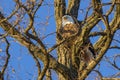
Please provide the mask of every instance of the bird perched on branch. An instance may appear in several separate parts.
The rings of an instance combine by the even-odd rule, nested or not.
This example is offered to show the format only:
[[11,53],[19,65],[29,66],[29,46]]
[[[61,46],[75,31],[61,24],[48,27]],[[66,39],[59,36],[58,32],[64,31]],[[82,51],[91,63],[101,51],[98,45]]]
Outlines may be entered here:
[[60,29],[59,30],[60,37],[63,37],[60,39],[65,40],[67,40],[61,45],[63,46],[62,49],[63,50],[65,55],[64,54],[65,60],[66,62],[68,67],[70,68],[72,65],[72,49],[73,51],[72,47],[74,44],[75,39],[76,41],[78,30],[79,32],[79,26],[77,26],[76,22],[74,18],[75,17],[73,17],[69,15],[64,15],[62,18],[62,25]]
[[60,30],[61,32],[60,33],[63,38],[67,38],[73,35],[78,33],[79,29],[77,25],[76,26],[75,21],[73,17],[68,15],[64,15],[62,18],[62,26]]
[[[75,17],[73,17],[69,15],[64,15],[62,18],[62,26],[60,30],[60,35],[61,35],[63,39],[67,39],[72,36],[75,35],[75,37],[72,37],[75,39],[71,39],[65,42],[64,44],[70,56],[71,56],[72,53],[73,55],[72,51],[72,47],[70,47],[74,45],[74,41],[75,41],[77,37],[76,36],[78,35],[76,35],[79,31],[80,30],[80,26],[78,25],[77,24],[74,18]],[[89,40],[87,41],[86,39],[85,44],[85,45],[81,47],[80,46],[80,50],[78,54],[80,54],[81,58],[80,56],[81,60],[82,60],[86,63],[89,63],[93,58],[94,60],[95,55],[96,55],[93,47]],[[78,57],[77,55],[76,59]]]

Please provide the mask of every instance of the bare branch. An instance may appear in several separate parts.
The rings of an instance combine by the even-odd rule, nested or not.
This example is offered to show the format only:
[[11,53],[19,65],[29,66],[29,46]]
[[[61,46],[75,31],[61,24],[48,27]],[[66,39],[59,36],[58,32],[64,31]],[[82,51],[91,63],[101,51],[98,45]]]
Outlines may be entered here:
[[93,7],[91,6],[90,5],[87,9],[84,21],[85,23],[87,18],[88,18],[88,14],[89,10]]
[[38,80],[43,80],[44,75],[45,77],[46,72],[49,67],[49,55],[45,55],[46,62],[45,60],[44,63],[44,67],[41,73],[38,78]]
[[42,40],[46,38],[51,35],[55,34],[57,32],[54,32],[50,33],[43,37],[42,37],[41,41]]
[[113,75],[114,79],[116,77],[119,77],[120,76],[120,72],[118,72],[118,73]]
[[120,57],[120,56],[115,56],[114,61],[114,63],[113,63],[109,60],[107,56],[105,56],[106,61],[115,68],[115,69],[120,70],[120,69],[116,64],[115,58],[116,59],[118,57]]
[[25,30],[24,33],[28,33],[29,30],[32,29],[34,21],[34,19],[32,15],[30,13],[29,17],[30,21],[28,26]]
[[[14,38],[18,41],[20,41],[18,42],[22,44],[21,45],[25,46],[30,50],[31,50],[36,57],[43,61],[44,64],[45,62],[47,67],[49,62],[49,68],[51,68],[55,70],[57,72],[61,73],[61,75],[63,75],[68,78],[72,75],[74,75],[70,73],[70,69],[69,69],[63,65],[57,62],[56,59],[55,59],[49,54],[48,54],[46,49],[45,48],[44,44],[40,41],[41,47],[40,48],[32,43],[30,40],[31,39],[25,38],[27,37],[23,34],[21,34],[14,28],[12,28],[12,25],[7,21],[3,21],[5,22],[0,23],[0,25],[7,33],[9,31],[9,33],[10,36]],[[0,20],[4,19],[4,18],[2,14],[0,14]],[[46,67],[45,67],[43,72],[46,71]],[[9,30],[10,28],[11,29],[10,32]],[[47,60],[45,59],[48,58]],[[47,61],[48,60],[50,61]]]
[[[95,61],[91,62],[88,67],[84,70],[83,71],[81,76],[80,77],[81,80],[86,79],[84,78],[88,75],[86,74],[90,74],[89,73],[97,64],[101,59],[109,47],[112,41],[112,40],[114,33],[113,33],[108,32],[106,37],[105,35],[103,40],[103,38],[101,38],[101,39],[103,42],[105,38],[104,48],[102,44],[102,46],[101,50],[99,52],[98,56]],[[114,26],[109,25],[111,26],[109,27],[107,26],[108,31],[110,27],[112,27]],[[115,27],[119,26],[117,25],[115,26],[114,27]],[[113,28],[113,32],[115,31]],[[105,24],[108,25],[108,23]],[[91,66],[91,64],[92,64],[92,65]]]
[[112,46],[108,49],[120,49],[120,47],[118,46]]
[[[66,6],[65,1],[66,0],[54,0],[55,14],[56,21],[57,31],[58,32],[59,28],[60,30],[61,24],[62,16],[65,15]],[[57,35],[57,37],[58,37],[58,36]]]
[[1,23],[5,21],[8,20],[17,12],[20,7],[17,7],[7,18],[0,20],[0,24]]
[[120,43],[120,40],[114,39],[112,40],[115,41],[119,43]]
[[97,70],[92,70],[94,71],[99,75],[100,79],[101,80],[102,80],[103,75]]
[[[7,57],[4,65],[1,71],[0,77],[1,75],[0,80],[1,78],[2,77],[3,77],[6,69],[8,66],[9,61],[10,57],[9,50],[10,44],[6,38],[5,37],[6,44],[7,42],[6,53]],[[2,80],[3,80],[3,79],[2,78]]]
[[36,9],[34,10],[33,15],[34,16],[35,15],[37,11],[40,7],[42,4],[44,0],[40,0],[40,2],[38,4]]
[[112,4],[109,10],[107,11],[106,16],[109,16],[112,11],[113,11],[115,4],[115,0],[113,0]]
[[106,3],[102,3],[101,6],[105,6],[113,4],[111,3],[113,2],[108,2]]
[[104,32],[91,32],[89,35],[89,37],[98,36],[105,36],[107,34]]
[[46,76],[46,80],[52,80],[51,75],[51,70],[49,69],[47,69]]
[[120,78],[102,78],[102,80],[120,80]]
[[[105,76],[100,74],[102,73],[96,70],[93,70],[95,67],[101,60],[107,51],[107,50],[111,49],[115,49],[120,50],[119,44],[120,42],[118,38],[115,37],[116,33],[120,28],[120,0],[114,0],[107,2],[109,3],[104,3],[104,1],[103,0],[101,4],[101,0],[91,0],[91,4],[89,4],[86,14],[84,12],[85,20],[81,21],[79,25],[75,24],[80,27],[80,29],[77,34],[65,39],[60,35],[60,29],[62,26],[62,17],[67,14],[72,16],[76,24],[80,22],[77,19],[79,13],[78,13],[81,0],[68,0],[68,4],[66,0],[54,0],[55,22],[56,20],[56,32],[51,33],[41,38],[40,39],[38,34],[37,36],[37,31],[35,29],[39,28],[36,25],[36,27],[33,25],[37,23],[33,21],[36,20],[36,14],[43,5],[41,4],[45,1],[43,0],[25,0],[27,1],[19,0],[14,0],[17,6],[14,10],[9,16],[5,18],[3,14],[0,11],[0,27],[4,30],[3,34],[0,34],[0,39],[5,38],[7,44],[6,51],[7,59],[4,61],[6,62],[1,72],[0,73],[0,79],[4,78],[3,77],[8,64],[10,55],[9,54],[9,48],[10,44],[9,43],[5,37],[9,36],[13,38],[22,45],[26,47],[29,51],[35,61],[36,65],[38,69],[38,75],[37,80],[43,80],[46,76],[46,79],[51,80],[51,75],[52,75],[50,70],[54,70],[57,73],[60,80],[77,80],[75,79],[83,80],[88,76],[91,71],[95,71],[99,75],[97,79],[104,79],[102,80],[109,79],[107,80],[114,79],[112,80],[117,79],[119,78],[107,78],[102,76]],[[100,36],[96,38],[99,38],[95,43],[93,48],[97,54],[91,61],[90,63],[86,63],[86,62],[82,60],[80,51],[83,51],[79,49],[89,41],[90,43],[89,37]],[[48,38],[48,36],[53,34],[56,33],[56,44],[49,48],[48,49],[44,43],[43,44],[43,39]],[[109,57],[106,58],[106,61],[111,65],[117,70],[120,70],[119,64],[117,62],[118,57],[119,59],[119,54],[112,57],[113,58],[113,62],[108,59]],[[57,52],[57,58],[55,58],[51,55],[49,54],[54,50],[58,51]],[[103,28],[100,33],[96,28],[95,26],[100,23],[97,22],[100,22],[101,28]],[[24,18],[26,19],[25,13],[29,19],[27,26],[26,27],[26,23],[22,23]],[[14,14],[15,16],[16,20],[14,24],[10,24],[9,19],[13,21],[14,19]],[[119,77],[120,73],[116,73],[111,77]],[[102,9],[104,6],[107,7],[104,12],[106,12],[104,16]],[[114,16],[111,19],[113,20],[108,19],[111,17],[113,11],[115,12]],[[114,40],[118,43],[117,45],[111,44]],[[41,69],[40,60],[44,66]],[[99,32],[93,32],[92,29],[95,29]],[[21,28],[25,28],[23,32],[20,31]],[[18,10],[19,15],[15,14]],[[89,9],[91,14],[89,17]],[[66,46],[67,42],[68,44],[68,45],[67,49]],[[71,40],[72,45],[69,44]],[[100,21],[102,21],[102,26]],[[19,13],[19,10],[20,10],[21,13]],[[45,4],[45,6],[47,5],[49,4]],[[65,6],[68,5],[67,7]]]
[[111,66],[113,66],[117,69],[120,70],[120,67],[117,66],[116,59],[120,57],[120,55],[116,55],[114,58],[114,63],[113,61],[114,65]]
[[101,0],[92,0],[92,2],[93,10],[98,12],[102,14],[103,13],[101,4]]

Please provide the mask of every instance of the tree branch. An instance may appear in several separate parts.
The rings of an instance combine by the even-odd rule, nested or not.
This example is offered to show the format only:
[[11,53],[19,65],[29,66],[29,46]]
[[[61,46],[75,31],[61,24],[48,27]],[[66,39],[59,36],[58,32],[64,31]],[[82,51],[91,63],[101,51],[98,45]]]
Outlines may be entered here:
[[[86,79],[84,78],[88,75],[86,74],[89,74],[91,71],[97,64],[102,58],[105,53],[109,47],[112,41],[112,39],[114,35],[114,34],[118,28],[118,27],[120,23],[120,17],[116,17],[116,19],[112,19],[116,21],[116,23],[115,24],[111,24],[110,27],[111,28],[111,32],[109,32],[108,31],[107,36],[102,37],[101,40],[105,40],[106,42],[101,44],[102,46],[102,47],[99,52],[98,57],[94,60],[96,61],[92,61],[87,68],[83,71],[81,77],[80,75],[80,80]],[[120,16],[120,10],[119,12],[120,6],[120,5],[116,5],[116,15],[114,16]],[[120,2],[119,0],[118,1]],[[112,21],[112,23],[113,23],[113,22]],[[103,47],[103,45],[104,45],[104,46]]]
[[6,53],[7,57],[4,65],[0,73],[0,80],[5,80],[3,78],[4,74],[9,62],[10,57],[9,50],[10,44],[6,38],[5,37],[6,44],[7,42]]
[[104,32],[91,32],[89,35],[89,37],[98,36],[105,36],[107,34]]
[[[49,54],[47,54],[47,49],[46,51],[45,47],[43,43],[41,43],[41,47],[40,48],[32,43],[30,40],[30,39],[27,38],[25,34],[22,34],[17,30],[13,27],[12,26],[8,21],[3,21],[5,22],[0,23],[0,25],[5,31],[9,33],[10,36],[14,38],[22,45],[31,50],[36,57],[43,61],[43,63],[47,63],[48,64],[49,62],[49,68],[53,69],[57,72],[61,73],[61,75],[65,75],[63,76],[68,78],[72,75],[74,75],[70,73],[70,69],[69,69],[63,65],[57,62],[56,59],[55,59]],[[0,20],[5,19],[3,15],[0,13]],[[48,58],[49,61],[46,62],[46,58]],[[47,56],[47,57],[44,56],[48,55]]]
[[80,2],[82,0],[69,0],[68,5],[66,12],[66,14],[68,14],[74,16],[76,18],[77,18],[79,10]]
[[56,26],[57,28],[56,27],[57,31],[61,28],[61,26],[62,16],[65,15],[66,6],[65,1],[66,0],[54,0],[54,4],[55,12]]

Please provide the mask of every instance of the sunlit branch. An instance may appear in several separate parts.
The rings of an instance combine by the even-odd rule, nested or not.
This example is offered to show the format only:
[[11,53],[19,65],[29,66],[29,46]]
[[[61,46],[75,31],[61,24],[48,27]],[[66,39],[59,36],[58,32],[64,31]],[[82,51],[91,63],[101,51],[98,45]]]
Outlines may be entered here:
[[6,34],[0,34],[0,39],[4,38],[4,37],[8,36],[8,32],[4,33]]
[[38,76],[38,80],[43,80],[44,75],[45,77],[46,72],[49,67],[49,55],[47,53],[45,56],[46,61],[44,62],[44,66],[43,70],[42,70],[40,75]]
[[103,17],[105,16],[103,15],[96,10],[95,11],[100,17],[104,24],[108,33],[109,32],[111,31],[110,28],[109,21],[108,20],[108,16]]
[[105,15],[108,16],[110,15],[114,8],[115,4],[115,0],[113,0],[112,4],[110,8]]
[[[35,56],[44,62],[46,61],[49,62],[49,61],[46,60],[45,57],[46,54],[44,53],[47,53],[45,48],[42,46],[40,48],[36,46],[26,37],[25,36],[25,35],[19,33],[15,28],[11,28],[13,26],[7,21],[5,21],[0,24],[3,29],[7,32],[9,31],[10,27],[13,32],[14,32],[14,34],[11,32],[9,32],[9,35],[14,38],[21,43],[21,45],[25,46],[29,49],[34,52]],[[49,54],[46,55],[49,55],[50,61],[50,64],[52,64],[48,66],[56,71],[61,73],[61,71],[63,75],[68,75],[65,77],[67,77],[71,74],[68,68],[63,65],[59,63]],[[5,18],[3,16],[1,13],[0,15],[0,20]],[[66,73],[67,72],[69,73]]]
[[101,4],[101,0],[92,0],[92,4],[93,10],[98,12],[102,14],[103,13]]
[[32,29],[34,22],[34,18],[31,14],[27,14],[29,15],[29,20],[30,18],[29,23],[27,27],[24,31],[24,33],[26,33],[27,34],[30,29]]
[[[117,5],[116,9],[117,7],[117,9],[113,19],[110,23],[110,28],[113,30],[110,32],[115,33],[119,26],[120,22],[120,17],[116,17],[119,16],[120,16],[120,11],[119,13],[120,9],[119,11],[119,5]],[[104,41],[106,41],[106,37],[101,36],[94,46],[96,48],[97,46],[101,47],[99,46],[103,46]]]
[[[81,24],[76,26],[79,26],[81,29],[79,34],[66,39],[62,38],[59,33],[59,29],[63,26],[61,24],[62,20],[62,16],[66,15],[74,16],[75,18],[75,25],[77,21],[78,23],[77,17],[79,13],[80,0],[54,0],[54,6],[56,26],[56,32],[51,33],[45,36],[40,38],[39,34],[38,36],[36,29],[38,29],[38,26],[33,26],[39,21],[35,22],[33,21],[39,18],[38,17],[36,18],[37,14],[43,5],[44,0],[25,0],[27,1],[21,0],[14,0],[17,6],[11,14],[6,19],[2,13],[0,13],[0,24],[1,30],[3,30],[2,34],[0,34],[0,39],[5,38],[7,44],[6,51],[7,59],[4,61],[6,62],[1,72],[0,73],[0,78],[3,77],[7,66],[9,62],[9,56],[10,58],[9,52],[9,48],[10,44],[6,38],[4,37],[9,36],[13,38],[11,39],[15,38],[13,39],[21,44],[21,45],[26,47],[30,52],[35,62],[37,69],[38,73],[37,74],[37,79],[39,80],[43,80],[46,76],[46,80],[51,80],[51,74],[50,70],[54,70],[57,73],[60,80],[75,80],[79,79],[80,80],[84,80],[88,76],[90,72],[95,71],[99,76],[101,80],[105,80],[105,79],[99,70],[94,70],[95,66],[99,64],[106,52],[111,49],[115,49],[120,50],[119,41],[118,34],[116,39],[116,33],[120,28],[120,0],[114,0],[107,2],[109,3],[104,3],[104,1],[103,0],[101,4],[101,0],[91,0],[92,3],[88,5],[85,5],[85,7],[88,6],[86,13],[81,14],[85,16],[85,17]],[[95,43],[94,48],[96,53],[98,53],[93,60],[89,63],[84,63],[86,62],[81,59],[81,55],[79,52],[74,58],[74,52],[76,55],[80,47],[85,45],[88,39],[92,37],[96,37],[98,35],[97,39],[95,38]],[[56,44],[52,45],[52,47],[48,48],[46,46],[43,41],[47,39],[45,38],[49,38],[48,36],[55,34],[54,39],[56,36]],[[117,59],[119,59],[120,55],[115,55],[117,56],[113,56],[113,63],[110,58],[106,58],[106,61],[116,69],[120,71],[120,68],[118,62],[117,64]],[[67,57],[69,58],[72,56],[71,60],[67,62],[66,55],[68,53],[70,53],[69,49],[63,49],[67,47],[62,47],[69,41],[75,42],[74,43],[71,48],[71,53],[73,54]],[[9,18],[12,22],[14,20],[14,16],[17,11],[19,12],[20,9],[24,11],[22,15],[21,13],[20,19],[18,15],[16,20],[19,19],[16,23],[12,24],[9,22]],[[101,28],[105,29],[100,31],[99,33],[99,29],[96,29],[96,25],[100,24],[98,23],[100,22],[101,27]],[[77,59],[78,63],[76,64],[80,65],[76,68],[78,69],[73,69],[75,64],[76,66],[75,58],[77,58],[80,57],[79,59]],[[50,53],[54,50],[58,57],[54,58]],[[24,31],[22,33],[18,30],[24,27]],[[29,18],[28,23],[24,22],[24,18],[27,19]],[[119,44],[116,45],[110,44],[115,41]],[[84,18],[82,17],[80,12],[80,17],[79,15],[78,19]],[[43,66],[41,69],[40,61],[42,62]],[[105,9],[105,14],[103,13],[102,8]],[[120,73],[119,73],[114,77],[118,77],[119,74],[120,76]],[[46,20],[47,22],[49,19],[49,15]],[[111,21],[111,15],[114,15]],[[114,10],[115,14],[111,14]],[[16,28],[17,24],[20,28]],[[68,66],[69,62],[73,63],[70,63],[70,67]],[[66,8],[66,4],[68,5],[67,10]],[[93,32],[94,29],[98,31]],[[28,16],[23,16],[24,14],[27,15]],[[51,13],[53,11],[50,11],[50,15]],[[45,3],[45,7],[46,9],[46,5]],[[22,23],[22,19],[23,21],[24,23]],[[99,21],[102,21],[102,25],[101,22]],[[39,29],[41,29],[40,26]],[[45,0],[48,1],[50,0]],[[33,44],[36,43],[38,44]],[[115,76],[110,76],[113,77]],[[109,78],[112,79],[114,78]]]
[[46,74],[46,80],[52,80],[52,76],[51,78],[52,74],[51,76],[51,70],[49,69],[47,69]]
[[[65,16],[66,6],[65,0],[54,0],[55,14],[56,23],[57,31],[59,30],[61,26],[61,22],[62,18],[61,18],[64,14]],[[58,36],[57,35],[57,37],[58,37]]]
[[29,33],[25,34],[30,37],[28,38],[32,38],[32,39],[37,41],[41,47],[42,50],[44,54],[47,54],[47,51],[45,46],[41,40],[36,36],[33,35]]
[[107,37],[106,44],[105,42],[104,48],[101,49],[96,59],[92,61],[89,65],[90,66],[86,66],[88,67],[84,70],[83,71],[82,76],[81,74],[80,79],[85,79],[87,77],[87,73],[88,75],[91,71],[97,64],[100,60],[100,58],[101,60],[103,56],[107,50],[110,45],[110,44],[112,40],[110,36],[108,39]]

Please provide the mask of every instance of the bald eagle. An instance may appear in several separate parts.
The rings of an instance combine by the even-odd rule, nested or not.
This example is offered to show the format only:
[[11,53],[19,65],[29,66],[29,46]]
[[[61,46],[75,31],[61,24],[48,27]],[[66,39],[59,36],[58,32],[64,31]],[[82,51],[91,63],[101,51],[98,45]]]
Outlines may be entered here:
[[[73,17],[69,15],[64,15],[62,18],[62,26],[60,30],[60,33],[63,39],[66,39],[72,36],[73,35],[77,34],[79,31],[79,27],[81,26],[77,26]],[[94,59],[95,54],[94,49],[91,43],[90,44],[90,40],[86,40],[85,42],[86,42],[84,46],[80,47],[80,52],[77,53],[80,54],[81,58],[81,61],[82,59],[85,63],[89,63],[92,59]],[[69,49],[67,50],[69,54],[70,53],[69,55],[73,53],[71,52],[72,50],[71,51],[72,47],[70,47],[74,45],[75,38],[77,37],[74,38],[74,39],[67,41],[66,41],[64,45],[65,45],[66,49]]]
[[74,20],[72,16],[66,15],[65,14],[62,18],[62,26],[60,32],[61,30],[61,34],[62,38],[67,38],[73,35],[78,33],[79,29],[77,25],[76,25]]

